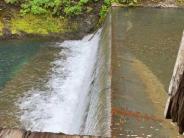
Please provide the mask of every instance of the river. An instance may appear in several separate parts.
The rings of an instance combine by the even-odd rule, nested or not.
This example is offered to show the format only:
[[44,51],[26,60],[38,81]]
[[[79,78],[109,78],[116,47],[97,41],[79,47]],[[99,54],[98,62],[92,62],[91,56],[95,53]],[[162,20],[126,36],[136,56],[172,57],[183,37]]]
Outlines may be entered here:
[[69,134],[104,136],[127,137],[170,137],[172,138],[177,136],[177,129],[163,118],[163,112],[167,95],[166,93],[172,73],[184,26],[183,9],[177,9],[136,8],[112,8],[105,21],[103,27],[92,34],[86,35],[82,40],[67,40],[63,42],[50,42],[49,40],[33,39],[1,41],[0,45],[0,127],[13,128],[22,128],[33,131],[50,132],[61,132]]

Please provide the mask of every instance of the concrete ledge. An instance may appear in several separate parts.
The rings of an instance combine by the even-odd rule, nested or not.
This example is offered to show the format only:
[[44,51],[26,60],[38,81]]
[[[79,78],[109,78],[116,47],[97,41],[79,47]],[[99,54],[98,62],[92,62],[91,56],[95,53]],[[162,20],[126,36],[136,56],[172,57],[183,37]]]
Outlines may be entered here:
[[62,133],[55,133],[39,132],[32,132],[19,129],[0,129],[0,138],[99,138],[101,137],[91,136],[84,136],[70,135],[66,135]]
[[183,134],[184,130],[184,115],[183,117],[184,109],[184,31],[183,34],[179,50],[175,65],[172,77],[171,79],[168,93],[169,97],[166,104],[165,109],[165,118],[168,119],[172,119],[173,122],[176,122],[179,128],[179,133],[182,134]]
[[[134,6],[131,7],[143,7],[158,8],[181,8],[179,7],[183,8],[182,7],[172,3],[168,3],[160,2],[155,4],[151,3],[149,4],[143,4],[145,3],[141,4],[141,3]],[[132,6],[124,5],[125,4],[112,3],[112,5],[110,6],[115,7],[130,7]]]

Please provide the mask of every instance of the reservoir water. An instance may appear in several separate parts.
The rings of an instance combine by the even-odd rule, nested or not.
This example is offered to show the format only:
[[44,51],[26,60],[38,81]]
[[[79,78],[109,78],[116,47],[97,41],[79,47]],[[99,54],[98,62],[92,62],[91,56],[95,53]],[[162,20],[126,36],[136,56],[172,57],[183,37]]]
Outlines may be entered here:
[[112,20],[112,84],[111,82],[112,90],[112,135],[116,137],[142,137],[149,138],[147,137],[160,138],[173,138],[178,136],[176,127],[167,120],[165,120],[163,114],[166,101],[168,88],[174,66],[184,27],[184,18],[182,9],[176,9],[168,8],[164,9],[154,8],[122,8],[114,7],[111,14]]

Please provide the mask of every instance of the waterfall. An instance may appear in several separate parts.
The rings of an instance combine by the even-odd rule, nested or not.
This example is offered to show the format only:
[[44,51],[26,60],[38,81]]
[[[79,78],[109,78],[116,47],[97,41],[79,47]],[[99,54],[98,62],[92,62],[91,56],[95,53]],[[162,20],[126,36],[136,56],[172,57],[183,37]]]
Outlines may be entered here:
[[[110,64],[109,59],[110,61],[109,53],[105,54],[102,51],[105,47],[108,48],[108,45],[102,45],[100,40],[101,36],[102,29],[99,29],[95,34],[87,35],[81,40],[73,40],[65,41],[62,43],[57,43],[56,47],[60,48],[61,50],[59,54],[55,60],[51,63],[52,67],[48,74],[48,79],[41,88],[32,88],[25,94],[23,98],[20,98],[20,102],[18,105],[22,111],[20,119],[22,123],[22,127],[28,130],[34,131],[49,132],[62,132],[68,134],[76,134],[95,135],[110,136],[110,80],[109,76]],[[105,52],[109,52],[110,48],[109,50]],[[105,68],[103,67],[105,64]]]

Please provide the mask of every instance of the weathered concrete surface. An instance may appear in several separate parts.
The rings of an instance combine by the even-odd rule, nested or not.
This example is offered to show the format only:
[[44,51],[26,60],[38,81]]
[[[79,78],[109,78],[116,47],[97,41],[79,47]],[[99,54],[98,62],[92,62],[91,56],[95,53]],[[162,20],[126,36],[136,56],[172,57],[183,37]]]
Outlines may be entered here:
[[99,138],[101,137],[89,136],[83,136],[71,135],[67,135],[60,133],[56,134],[52,133],[48,133],[36,132],[32,132],[23,130],[15,129],[1,129],[0,132],[0,138]]
[[[179,7],[179,6],[175,0],[165,0],[151,1],[147,0],[149,1],[142,0],[144,1],[138,2],[139,3],[135,6],[140,7],[148,7],[152,8],[150,7],[165,8],[175,8]],[[112,7],[129,7],[127,5],[116,3],[112,3]]]
[[184,31],[183,34],[180,46],[178,53],[178,54],[175,65],[173,72],[173,73],[170,84],[168,94],[171,96],[175,95],[177,92],[177,91],[179,84],[180,81],[184,71]]
[[170,111],[171,113],[172,100],[173,100],[175,95],[177,94],[178,96],[179,92],[180,91],[178,91],[180,83],[182,80],[184,69],[184,32],[182,38],[180,45],[180,46],[177,57],[175,65],[173,72],[173,73],[170,83],[168,93],[169,96],[166,104],[165,111],[164,116],[165,114],[165,118],[170,119],[171,119],[171,115]]
[[13,137],[18,138],[23,138],[25,133],[23,130],[9,129],[1,129],[0,132],[0,137],[3,138],[15,138]]
[[174,69],[170,84],[168,93],[169,97],[166,104],[165,111],[165,117],[168,119],[172,119],[173,122],[177,122],[177,124],[179,127],[179,132],[181,135],[184,131],[184,114],[183,116],[184,110],[184,32],[182,38],[181,42],[180,47],[177,58]]

